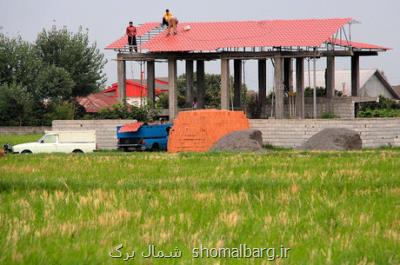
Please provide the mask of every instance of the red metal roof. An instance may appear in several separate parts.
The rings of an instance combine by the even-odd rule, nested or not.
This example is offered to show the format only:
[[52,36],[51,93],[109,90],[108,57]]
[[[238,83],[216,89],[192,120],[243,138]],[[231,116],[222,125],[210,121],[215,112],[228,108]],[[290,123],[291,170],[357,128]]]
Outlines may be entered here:
[[[149,22],[151,23],[146,23],[141,25],[137,27],[137,36],[143,36],[154,28],[160,25],[160,23],[154,22]],[[123,47],[128,43],[127,36],[125,33],[125,35],[112,43],[105,48],[108,49],[118,49],[125,48]]]
[[[142,86],[141,84],[135,81],[131,80],[126,80],[126,96],[129,97],[147,97],[148,93],[147,86],[145,82],[144,82]],[[114,83],[105,90],[104,90],[100,93],[114,97],[118,97],[118,83]],[[156,87],[155,91],[156,95],[159,95],[160,93],[167,92],[167,90],[162,90]],[[156,83],[160,82],[164,82],[162,81],[156,80]]]
[[[165,31],[144,44],[142,48],[154,52],[195,51],[213,51],[222,48],[261,47],[317,47],[321,45],[334,35],[342,26],[351,21],[351,18],[339,18],[335,19],[320,19],[253,21],[210,22],[178,23],[178,34],[174,36],[167,36]],[[106,47],[109,49],[118,49],[123,48],[127,41],[120,40]],[[185,26],[190,26],[191,30],[185,31]]]
[[387,51],[385,50],[390,50],[390,48],[385,47],[372,44],[363,43],[359,42],[350,41],[337,39],[333,39],[329,41],[329,42],[335,45],[345,47],[352,47],[358,49],[363,49],[378,50],[382,50]]

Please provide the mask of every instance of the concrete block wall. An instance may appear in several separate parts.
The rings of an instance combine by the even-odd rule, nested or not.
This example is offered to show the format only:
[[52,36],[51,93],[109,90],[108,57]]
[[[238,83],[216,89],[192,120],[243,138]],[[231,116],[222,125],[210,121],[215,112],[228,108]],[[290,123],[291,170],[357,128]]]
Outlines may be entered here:
[[[320,97],[317,100],[317,117],[321,117],[325,113],[329,112],[335,114],[338,118],[345,119],[351,119],[355,118],[355,104],[352,98],[337,98],[331,99]],[[313,97],[305,97],[305,103],[304,108],[305,118],[313,118]],[[288,100],[289,99],[285,98],[284,109],[284,116],[289,119],[289,109]],[[271,116],[271,100],[268,99],[266,109],[267,116]]]
[[51,130],[51,127],[43,126],[0,126],[0,134],[30,134],[35,133],[40,134],[45,132],[43,131],[47,131]]
[[96,130],[96,138],[98,149],[107,150],[112,150],[117,148],[116,131],[116,126],[122,125],[135,122],[135,120],[56,120],[52,122],[52,130],[68,131],[69,130],[75,131],[76,130]]
[[372,148],[384,146],[395,146],[399,144],[400,140],[400,118],[388,118],[386,119],[350,119],[346,120],[340,119],[332,119],[322,120],[318,119],[314,120],[295,120],[291,119],[279,120],[274,119],[254,120],[250,120],[250,124],[251,128],[260,130],[263,134],[263,140],[264,144],[270,144],[274,146],[281,147],[295,148],[300,146],[312,136],[317,133],[326,128],[345,128],[357,131],[360,135],[363,143],[363,147],[368,148]]

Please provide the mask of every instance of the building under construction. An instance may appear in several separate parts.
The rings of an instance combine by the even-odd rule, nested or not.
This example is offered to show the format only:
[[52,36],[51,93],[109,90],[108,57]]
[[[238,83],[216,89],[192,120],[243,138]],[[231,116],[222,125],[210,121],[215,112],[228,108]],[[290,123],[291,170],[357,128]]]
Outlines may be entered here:
[[[179,111],[177,105],[177,60],[186,61],[186,102],[191,103],[196,96],[198,108],[204,108],[205,86],[205,61],[219,60],[221,67],[221,109],[241,109],[242,60],[258,60],[258,100],[264,119],[267,115],[280,119],[287,117],[305,118],[304,73],[306,60],[313,62],[314,68],[316,59],[326,57],[326,96],[323,101],[317,101],[315,90],[313,100],[313,116],[317,117],[317,106],[323,104],[325,110],[333,110],[336,104],[340,104],[335,96],[335,57],[348,57],[351,61],[351,97],[346,97],[353,103],[372,99],[361,99],[358,94],[360,87],[360,56],[376,56],[380,52],[386,52],[388,48],[375,45],[352,41],[352,25],[357,22],[350,18],[334,19],[277,20],[255,21],[207,22],[179,23],[178,34],[173,36],[167,36],[167,32],[157,23],[145,23],[137,28],[138,53],[130,52],[125,35],[105,48],[117,51],[119,101],[125,102],[126,61],[140,61],[146,64],[148,94],[148,102],[155,102],[155,72],[156,62],[168,61],[169,107],[169,116],[172,121]],[[273,82],[273,100],[267,100],[267,60],[271,60],[274,67]],[[196,64],[197,94],[193,93],[194,64]],[[230,83],[230,60],[233,60],[233,88]],[[266,113],[266,109],[270,110],[270,115]]]

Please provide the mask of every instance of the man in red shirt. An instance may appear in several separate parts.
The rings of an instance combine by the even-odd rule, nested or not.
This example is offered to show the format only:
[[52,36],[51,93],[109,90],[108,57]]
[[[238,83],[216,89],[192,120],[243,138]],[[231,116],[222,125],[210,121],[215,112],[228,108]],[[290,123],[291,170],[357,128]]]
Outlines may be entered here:
[[130,52],[132,52],[132,46],[135,50],[136,53],[137,51],[137,42],[136,37],[137,31],[135,26],[133,26],[133,22],[129,22],[129,26],[126,29],[126,33],[128,37],[128,43]]

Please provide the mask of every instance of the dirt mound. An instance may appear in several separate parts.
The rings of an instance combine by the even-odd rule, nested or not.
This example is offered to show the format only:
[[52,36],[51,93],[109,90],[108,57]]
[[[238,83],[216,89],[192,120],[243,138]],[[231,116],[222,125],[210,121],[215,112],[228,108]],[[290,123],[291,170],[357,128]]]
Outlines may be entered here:
[[231,133],[224,136],[217,142],[213,146],[209,151],[258,151],[262,150],[262,132],[258,130],[249,129],[251,130],[246,130],[236,131]]
[[249,123],[243,111],[213,110],[198,110],[194,111],[180,112],[178,116],[174,121],[174,125],[170,132],[170,135],[168,141],[168,152],[172,153],[181,152],[206,152],[220,139],[224,136],[234,131],[249,129]]
[[313,136],[303,145],[301,149],[310,150],[358,150],[362,148],[362,141],[359,134],[355,131],[344,128],[328,128],[330,129],[325,129],[321,131]]

